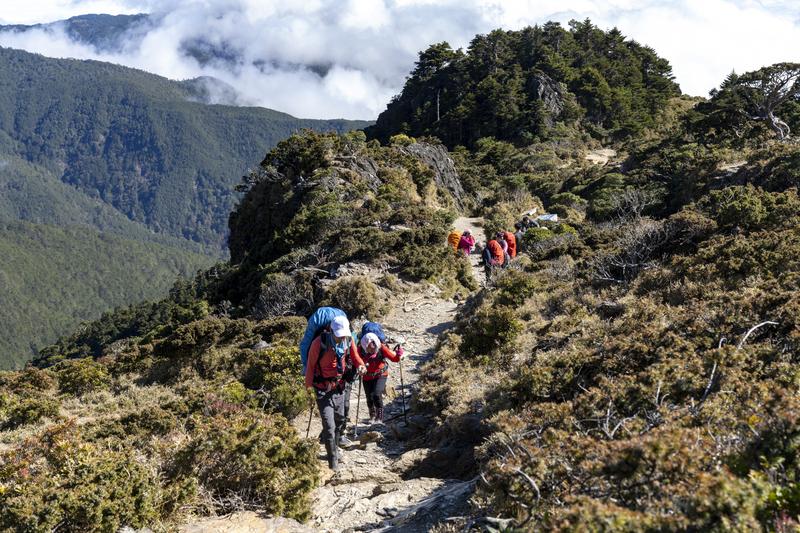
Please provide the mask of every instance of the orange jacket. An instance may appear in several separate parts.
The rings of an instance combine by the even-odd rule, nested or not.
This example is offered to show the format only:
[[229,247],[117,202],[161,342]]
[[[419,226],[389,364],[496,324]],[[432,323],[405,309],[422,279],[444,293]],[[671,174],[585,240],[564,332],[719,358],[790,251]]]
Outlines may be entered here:
[[[305,380],[305,387],[311,387],[324,388],[324,383],[314,383],[314,378],[317,377],[326,380],[334,381],[341,377],[337,370],[337,364],[335,352],[333,347],[328,347],[321,355],[321,336],[317,336],[312,343],[309,349]],[[358,356],[358,350],[354,342],[351,337],[350,342],[349,356],[352,363],[356,368],[364,364],[362,359]]]
[[493,239],[487,242],[487,248],[491,251],[492,259],[497,263],[502,265],[504,263],[505,259],[504,253],[502,247],[497,240]]
[[511,258],[515,258],[517,253],[516,250],[516,238],[514,234],[507,231],[503,233],[503,234],[508,246],[508,253]]
[[367,371],[363,378],[366,381],[377,379],[380,377],[389,375],[388,368],[384,360],[384,358],[394,362],[399,362],[400,358],[384,344],[380,345],[379,352],[371,356],[365,353],[362,347],[359,345],[359,353],[360,357],[366,364]]

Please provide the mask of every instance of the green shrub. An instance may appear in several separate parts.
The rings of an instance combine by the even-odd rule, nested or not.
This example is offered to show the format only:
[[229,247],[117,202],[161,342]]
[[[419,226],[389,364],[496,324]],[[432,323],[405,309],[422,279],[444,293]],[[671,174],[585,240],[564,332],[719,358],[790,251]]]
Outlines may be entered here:
[[507,270],[502,272],[495,282],[495,286],[498,292],[496,298],[499,303],[513,307],[518,307],[525,303],[525,301],[536,293],[539,286],[533,274],[524,272],[519,270]]
[[287,419],[291,419],[308,407],[308,399],[305,393],[303,377],[298,371],[299,359],[299,352],[297,342],[283,340],[265,350],[253,354],[252,361],[240,380],[251,390],[264,390],[266,394],[255,398],[259,406],[270,411],[283,414]]
[[794,189],[788,191],[775,193],[766,192],[749,184],[745,186],[734,186],[710,192],[703,204],[720,227],[729,228],[737,227],[748,230],[755,230],[775,227],[783,225],[794,224],[800,211],[800,199]]
[[159,516],[162,495],[156,470],[141,462],[130,449],[109,450],[81,441],[71,424],[54,426],[22,447],[0,455],[0,529],[8,531],[117,531],[124,526],[139,528],[153,524]]
[[341,309],[352,319],[360,317],[372,319],[379,319],[385,313],[385,303],[381,301],[379,292],[375,284],[367,278],[362,276],[340,278],[335,281],[328,287],[325,297],[321,305],[330,305]]
[[415,139],[405,134],[400,133],[390,137],[389,140],[390,145],[402,146],[406,146],[415,143],[416,141]]
[[61,392],[76,395],[80,395],[100,389],[108,387],[111,382],[111,377],[105,365],[92,359],[86,358],[80,359],[63,361],[54,367],[55,374],[56,374]]
[[514,342],[523,329],[523,323],[516,315],[512,308],[500,305],[491,307],[483,307],[472,316],[462,327],[462,342],[461,347],[464,352],[473,356],[490,354],[508,347]]
[[[317,443],[301,441],[292,427],[283,418],[242,412],[198,421],[199,426],[192,440],[175,455],[170,474],[176,478],[195,477],[206,492],[225,502],[240,498],[245,504],[256,505],[266,513],[285,516],[303,520],[309,515],[309,495],[318,482],[316,451]],[[221,504],[216,512],[228,512],[234,509]]]
[[54,398],[42,397],[32,397],[8,401],[6,406],[3,405],[4,401],[0,397],[0,428],[5,429],[13,429],[23,425],[35,423],[44,418],[54,418],[58,416],[59,412],[59,404]]

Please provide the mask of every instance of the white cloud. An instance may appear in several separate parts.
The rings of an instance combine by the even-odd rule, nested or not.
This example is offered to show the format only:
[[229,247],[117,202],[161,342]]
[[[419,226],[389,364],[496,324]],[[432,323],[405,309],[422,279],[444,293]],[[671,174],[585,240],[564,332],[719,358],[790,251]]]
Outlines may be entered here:
[[[176,79],[207,75],[217,77],[237,88],[245,101],[306,117],[374,118],[400,89],[419,52],[432,43],[446,40],[456,47],[466,47],[473,36],[498,27],[513,29],[554,19],[561,22],[589,17],[602,28],[617,26],[627,36],[652,47],[671,62],[678,81],[689,94],[705,94],[733,70],[742,72],[779,61],[800,60],[800,3],[793,0],[516,0],[309,0],[301,2],[257,0],[12,0],[10,9],[5,1],[0,18],[12,23],[45,22],[91,12],[120,13],[151,12],[160,17],[160,24],[145,36],[131,41],[123,53],[106,53],[71,41],[63,32],[27,32],[23,34],[0,33],[0,45],[21,48],[52,56],[100,59],[132,66]],[[239,61],[200,64],[185,53],[184,43],[197,39],[238,52]]]

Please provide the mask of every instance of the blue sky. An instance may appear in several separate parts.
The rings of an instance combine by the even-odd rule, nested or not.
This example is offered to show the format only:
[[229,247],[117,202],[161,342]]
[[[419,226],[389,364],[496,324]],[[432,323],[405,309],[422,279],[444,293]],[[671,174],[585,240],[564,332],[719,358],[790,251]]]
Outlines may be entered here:
[[[4,0],[0,23],[31,23],[52,21],[86,13],[126,14],[144,12],[160,14],[162,23],[145,37],[131,42],[123,52],[111,54],[71,42],[62,32],[30,32],[23,34],[0,34],[0,44],[29,50],[51,56],[102,59],[140,68],[178,80],[208,74],[234,85],[246,102],[282,110],[297,116],[319,118],[374,118],[401,86],[419,51],[431,43],[446,40],[456,47],[465,46],[476,33],[484,33],[496,27],[513,29],[550,20],[564,21],[589,17],[602,28],[619,27],[625,35],[651,46],[672,63],[677,80],[686,93],[704,96],[731,71],[743,72],[779,61],[800,61],[800,1],[774,0],[521,0],[502,2],[485,0],[310,0],[291,2],[272,0]],[[224,65],[201,65],[181,52],[180,42],[197,36],[231,44],[242,52],[247,61],[233,69]],[[330,67],[324,75],[297,65],[320,64]]]

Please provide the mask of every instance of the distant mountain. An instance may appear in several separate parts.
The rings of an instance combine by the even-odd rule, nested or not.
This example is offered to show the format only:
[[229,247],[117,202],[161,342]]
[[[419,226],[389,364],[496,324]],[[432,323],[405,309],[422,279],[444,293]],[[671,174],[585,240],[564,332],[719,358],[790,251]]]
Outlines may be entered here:
[[74,17],[64,20],[47,23],[30,25],[0,25],[0,32],[6,31],[23,32],[31,30],[57,31],[62,30],[71,38],[77,42],[90,45],[101,51],[117,51],[121,49],[125,41],[141,37],[148,29],[152,28],[152,19],[148,14],[126,15],[88,14]]
[[204,92],[225,88],[220,84],[176,82],[141,71],[101,62],[51,59],[21,51],[0,48],[0,133],[4,133],[12,151],[25,160],[45,168],[86,195],[109,204],[135,222],[141,222],[154,231],[191,240],[224,251],[228,215],[237,201],[233,188],[247,169],[257,164],[266,149],[301,128],[341,132],[368,125],[364,122],[339,120],[305,120],[267,109],[198,104]]

